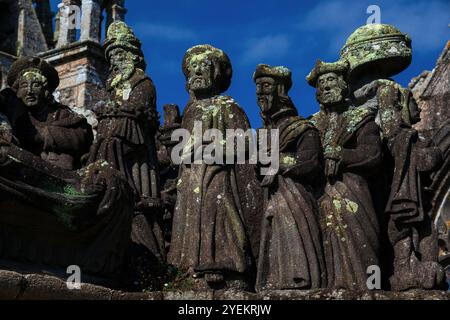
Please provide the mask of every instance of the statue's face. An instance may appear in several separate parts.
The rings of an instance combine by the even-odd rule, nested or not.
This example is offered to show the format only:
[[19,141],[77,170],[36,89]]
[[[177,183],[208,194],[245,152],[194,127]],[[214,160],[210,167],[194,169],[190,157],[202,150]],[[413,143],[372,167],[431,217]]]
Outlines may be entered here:
[[210,58],[200,55],[196,55],[198,56],[193,56],[189,63],[188,70],[189,71],[188,86],[189,90],[195,93],[203,93],[212,91],[213,83],[214,66]]
[[45,103],[47,87],[47,80],[40,72],[30,71],[23,74],[18,81],[17,97],[22,100],[25,105],[26,106],[31,109],[37,109]]
[[320,76],[317,81],[317,88],[316,95],[317,99],[322,105],[327,106],[331,106],[343,102],[345,98],[346,90],[346,85],[342,77],[338,76],[337,74],[330,72],[332,73],[327,73]]
[[267,113],[272,109],[274,100],[277,94],[277,86],[274,79],[269,77],[261,77],[256,79],[256,89],[257,101],[258,105],[263,113]]
[[135,69],[134,59],[134,55],[132,53],[125,50],[121,48],[114,48],[109,54],[110,61],[111,67],[111,71],[115,74],[121,74],[123,79],[127,79],[131,76]]

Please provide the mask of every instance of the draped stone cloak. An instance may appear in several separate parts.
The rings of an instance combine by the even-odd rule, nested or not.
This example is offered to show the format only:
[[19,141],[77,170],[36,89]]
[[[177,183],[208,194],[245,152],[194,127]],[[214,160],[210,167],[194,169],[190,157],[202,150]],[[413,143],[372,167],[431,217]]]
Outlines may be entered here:
[[338,115],[333,122],[329,121],[328,115],[321,111],[316,115],[314,121],[321,133],[323,147],[325,151],[331,146],[342,148],[342,158],[338,165],[340,169],[334,180],[326,183],[324,193],[320,201],[321,221],[323,230],[324,246],[327,267],[328,287],[367,290],[367,268],[371,265],[379,265],[379,245],[380,237],[378,217],[374,205],[370,177],[376,174],[380,166],[382,158],[382,150],[379,129],[375,122],[375,113],[367,108],[350,108],[349,110]]
[[[240,165],[230,164],[226,165],[214,164],[209,165],[203,162],[200,164],[181,164],[177,187],[177,199],[174,213],[171,248],[168,257],[168,262],[182,269],[190,269],[197,273],[208,272],[222,272],[234,274],[244,274],[250,272],[252,265],[251,248],[247,233],[244,213],[245,205],[245,194],[239,190],[245,189],[251,182],[245,172],[247,165]],[[224,135],[226,129],[249,129],[249,122],[244,112],[232,98],[224,96],[216,96],[206,101],[191,102],[187,105],[183,116],[182,127],[193,135],[194,121],[200,121],[204,130],[214,128],[220,130]]]
[[321,163],[321,148],[319,132],[309,122],[297,116],[288,116],[279,119],[273,127],[279,129],[280,139],[280,170],[273,185],[269,187],[265,206],[256,285],[257,290],[278,289],[296,289],[319,288],[326,285],[326,272],[319,223],[319,213],[317,204],[310,186],[311,181],[317,180],[320,175]]

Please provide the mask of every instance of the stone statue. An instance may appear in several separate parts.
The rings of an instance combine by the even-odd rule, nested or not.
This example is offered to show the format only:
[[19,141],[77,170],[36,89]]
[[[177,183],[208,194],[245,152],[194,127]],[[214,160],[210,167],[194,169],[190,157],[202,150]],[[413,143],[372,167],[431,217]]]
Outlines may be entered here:
[[[246,191],[241,189],[249,185],[246,170],[249,165],[220,164],[216,162],[208,164],[201,160],[201,164],[181,163],[179,178],[177,183],[178,195],[174,213],[171,246],[168,256],[168,262],[187,272],[199,281],[199,286],[246,288],[253,268],[250,243],[246,228],[246,219],[244,211],[247,204],[244,200]],[[221,50],[209,45],[198,45],[189,49],[184,56],[182,64],[187,83],[186,87],[190,95],[190,99],[185,109],[181,127],[193,134],[195,123],[202,123],[202,131],[209,129],[216,129],[225,134],[225,129],[249,129],[249,124],[246,114],[232,98],[220,94],[228,89],[231,82],[232,68],[228,56]],[[182,154],[185,160],[194,154],[203,150],[210,141],[201,141],[200,143],[186,144]]]
[[333,63],[324,63],[319,60],[307,79],[308,83],[317,88],[316,96],[321,109],[313,118],[313,122],[320,131],[325,162],[326,183],[320,206],[323,227],[324,247],[327,268],[328,286],[332,288],[341,288],[359,290],[367,290],[367,268],[372,265],[379,265],[379,256],[380,234],[372,189],[373,185],[371,181],[381,167],[382,151],[379,130],[375,122],[376,111],[369,108],[355,108],[348,99],[348,86],[345,79],[349,65],[344,60]]
[[341,52],[341,58],[349,61],[349,81],[354,102],[359,108],[376,108],[378,113],[376,121],[379,125],[386,151],[385,156],[385,167],[389,168],[387,177],[389,196],[385,210],[387,217],[387,232],[394,256],[390,280],[391,290],[404,290],[413,288],[432,289],[440,286],[444,279],[444,272],[438,263],[438,246],[437,233],[427,209],[429,205],[423,191],[423,181],[428,174],[438,168],[442,159],[442,151],[431,141],[419,138],[417,131],[411,127],[420,120],[420,112],[410,90],[402,87],[389,78],[409,67],[412,58],[410,38],[391,25],[380,24],[361,26],[349,37]]
[[279,171],[274,175],[266,175],[261,183],[267,189],[258,264],[256,290],[303,289],[314,289],[326,286],[326,268],[323,254],[321,234],[319,223],[319,212],[311,185],[313,181],[312,177],[320,176],[322,153],[319,133],[310,122],[300,117],[288,94],[292,84],[291,71],[284,67],[274,67],[259,64],[253,76],[256,86],[256,92],[265,130],[278,129],[280,138],[279,144],[280,148],[270,152],[279,152]]
[[161,196],[164,209],[163,228],[167,247],[170,245],[171,231],[172,227],[173,213],[175,207],[177,190],[176,186],[179,170],[179,166],[172,161],[171,155],[173,148],[179,141],[172,141],[172,133],[181,127],[181,119],[179,107],[175,104],[168,104],[163,106],[164,114],[164,120],[163,124],[159,129],[157,142],[158,148],[158,160],[160,175],[161,186],[162,186]]
[[128,247],[134,199],[132,191],[120,173],[104,162],[96,162],[74,172],[92,137],[92,133],[85,119],[78,116],[68,108],[57,103],[50,97],[60,79],[54,68],[39,58],[20,58],[13,66],[7,78],[12,88],[0,92],[0,252],[2,266],[17,265],[28,272],[41,272],[45,270],[49,273],[67,278],[66,269],[73,264],[79,266],[83,273],[83,281],[112,285],[118,285],[125,259],[125,254]]
[[[159,125],[159,121],[156,109],[156,92],[152,81],[145,73],[146,66],[141,48],[141,44],[132,31],[124,22],[118,21],[110,24],[104,46],[106,57],[111,66],[107,84],[109,100],[98,104],[94,111],[98,119],[97,137],[90,153],[89,163],[99,160],[104,160],[123,173],[136,194],[135,214],[132,227],[132,238],[133,244],[130,254],[132,258],[130,275],[138,277],[144,274],[151,274],[157,266],[165,260],[164,240],[160,225],[162,217],[155,136]],[[152,278],[146,275],[146,279],[130,280],[142,287],[148,287],[147,278]]]
[[68,107],[60,104],[54,100],[52,94],[59,84],[59,78],[56,70],[42,59],[33,57],[24,57],[16,61],[12,66],[8,76],[8,84],[17,97],[12,97],[11,93],[5,94],[7,102],[6,114],[13,119],[13,132],[21,147],[39,156],[44,160],[67,170],[72,170],[81,168],[83,156],[87,154],[92,143],[93,137],[92,129],[85,118],[78,115]]

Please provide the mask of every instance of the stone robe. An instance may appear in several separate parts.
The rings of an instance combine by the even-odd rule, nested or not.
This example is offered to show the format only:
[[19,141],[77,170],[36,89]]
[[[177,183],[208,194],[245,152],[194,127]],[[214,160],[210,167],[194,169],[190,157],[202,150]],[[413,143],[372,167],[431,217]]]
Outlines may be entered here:
[[[227,274],[237,274],[242,275],[248,273],[252,267],[251,248],[247,233],[244,213],[245,207],[245,193],[239,191],[252,183],[245,173],[247,165],[225,165],[215,164],[209,165],[204,163],[200,164],[181,164],[177,187],[177,200],[174,213],[171,248],[168,257],[170,263],[182,269],[190,269],[196,273],[209,272],[224,272],[225,278]],[[249,126],[248,120],[244,112],[233,99],[225,96],[216,96],[210,99],[188,103],[183,116],[182,127],[193,134],[194,121],[202,121],[204,130],[214,128],[219,130],[225,134],[225,129],[240,129],[247,130]]]
[[324,193],[320,201],[320,205],[324,242],[324,247],[327,267],[328,287],[366,290],[367,268],[371,265],[379,265],[379,255],[380,237],[378,216],[374,206],[372,185],[369,181],[371,177],[376,174],[380,166],[382,158],[382,150],[379,130],[374,121],[375,113],[366,108],[350,108],[349,110],[338,115],[333,121],[329,121],[329,116],[321,110],[314,120],[321,133],[323,147],[326,153],[328,147],[342,147],[342,157],[338,165],[339,170],[333,180],[326,183]]
[[[82,157],[87,154],[92,143],[93,137],[92,129],[85,118],[75,113],[68,107],[60,104],[54,101],[50,101],[43,109],[38,112],[25,112],[12,121],[13,131],[14,135],[18,140],[19,145],[24,149],[38,156],[52,164],[67,170],[73,170],[81,168],[82,164]],[[17,105],[21,102],[16,99],[13,106],[7,108],[21,107]]]
[[277,121],[270,127],[280,129],[280,170],[276,176],[275,182],[268,188],[265,204],[256,286],[256,290],[299,289],[319,288],[326,285],[326,269],[324,260],[319,222],[319,210],[309,183],[321,175],[321,148],[319,132],[308,122],[297,116],[282,116],[279,112]]

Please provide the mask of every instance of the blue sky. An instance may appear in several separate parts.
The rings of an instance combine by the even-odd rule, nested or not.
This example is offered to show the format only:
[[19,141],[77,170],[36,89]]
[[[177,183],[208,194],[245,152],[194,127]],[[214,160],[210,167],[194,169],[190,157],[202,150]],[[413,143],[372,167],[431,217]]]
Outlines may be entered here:
[[255,90],[252,75],[257,63],[284,65],[292,70],[294,83],[290,94],[301,115],[308,116],[318,110],[314,89],[306,83],[305,78],[318,58],[325,61],[335,61],[339,56],[339,51],[348,36],[358,27],[364,24],[369,16],[366,12],[368,5],[378,5],[381,10],[381,23],[393,24],[412,37],[413,61],[409,68],[394,78],[406,87],[408,82],[424,70],[433,68],[450,35],[450,1],[419,0],[415,1],[352,1],[336,0],[332,1],[256,0],[239,1],[235,0],[215,2],[203,0],[153,1],[126,0],[127,12],[126,21],[133,29],[142,42],[145,56],[148,65],[147,72],[154,81],[157,89],[158,98],[157,102],[160,113],[163,103],[177,103],[182,110],[188,99],[188,95],[185,89],[185,80],[181,70],[181,61],[185,51],[193,45],[209,43],[224,50],[230,57],[233,67],[233,82],[226,94],[235,98],[246,112],[253,127],[259,127],[261,123],[255,97]]

